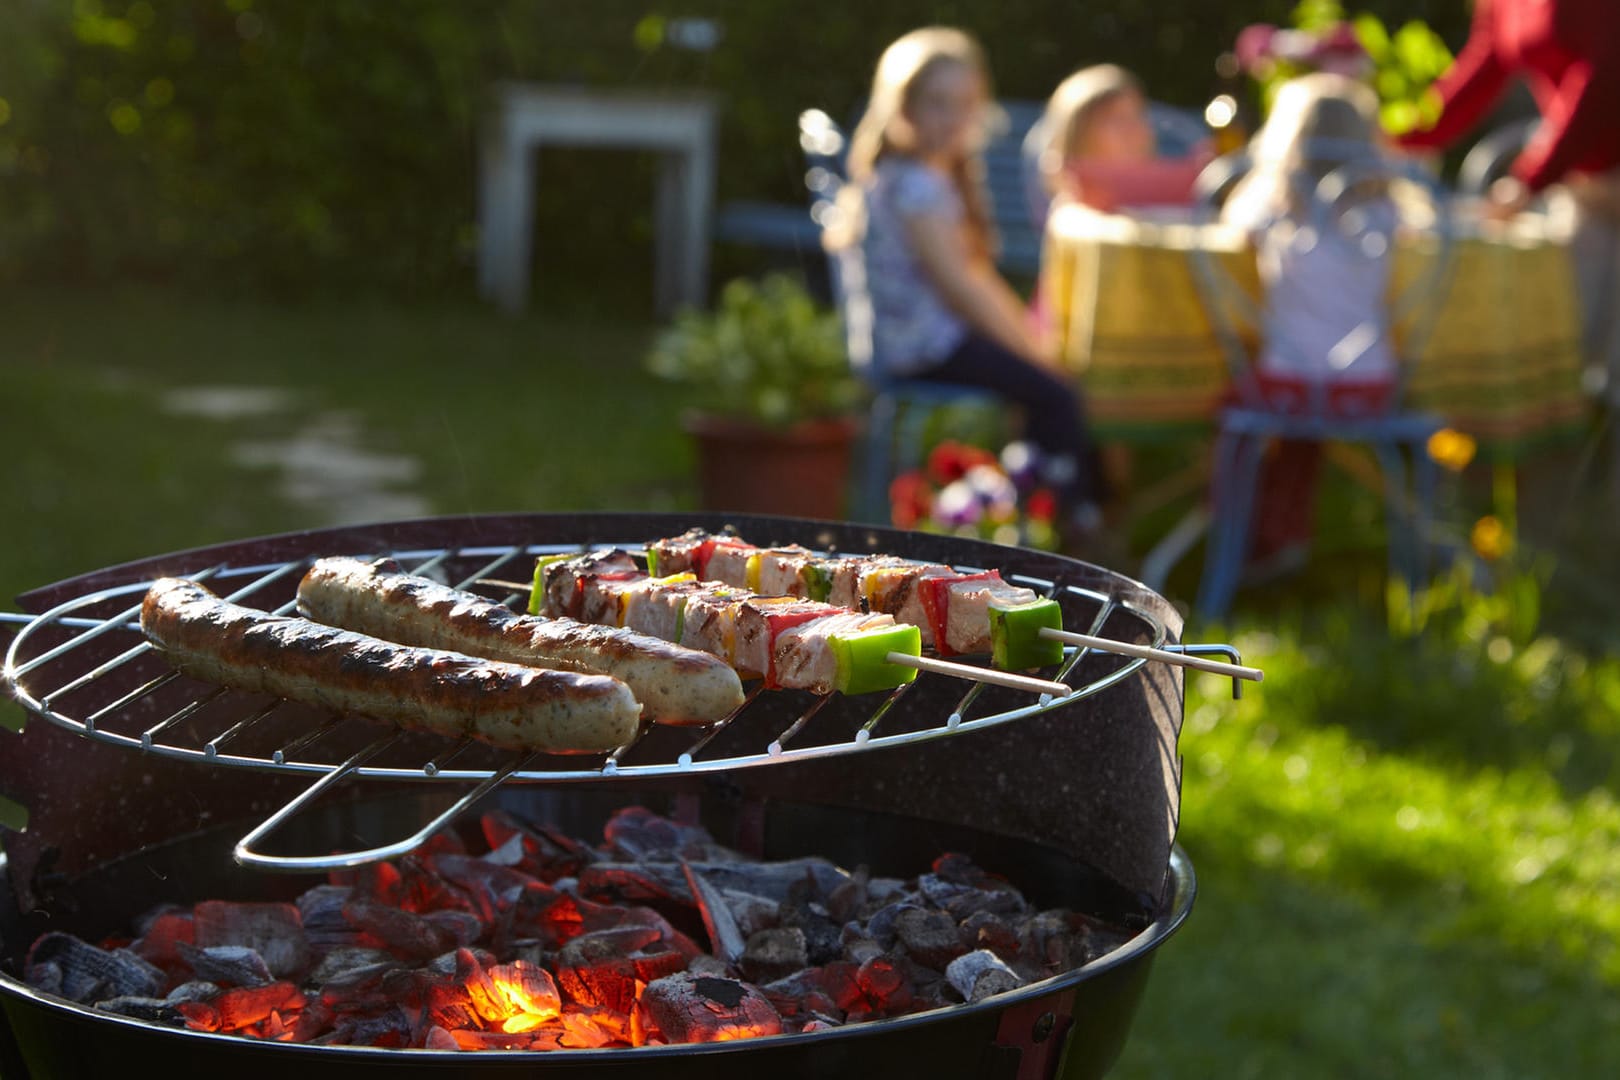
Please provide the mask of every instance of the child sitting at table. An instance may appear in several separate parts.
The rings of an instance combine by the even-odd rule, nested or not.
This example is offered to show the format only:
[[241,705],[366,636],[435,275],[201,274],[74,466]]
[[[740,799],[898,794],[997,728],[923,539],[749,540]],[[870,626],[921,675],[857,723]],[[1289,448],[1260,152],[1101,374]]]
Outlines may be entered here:
[[[1395,366],[1386,301],[1397,212],[1384,181],[1361,183],[1331,208],[1314,201],[1320,181],[1347,163],[1379,156],[1378,102],[1370,87],[1340,74],[1315,73],[1292,80],[1279,88],[1270,115],[1250,145],[1251,171],[1235,188],[1222,209],[1222,219],[1252,232],[1265,296],[1261,352],[1245,396],[1279,412],[1346,417],[1376,414],[1389,408],[1395,384]],[[1301,563],[1311,538],[1322,445],[1311,441],[1281,440],[1265,462],[1257,495],[1252,569]]]
[[967,33],[935,26],[914,31],[893,42],[880,58],[867,108],[849,143],[848,183],[826,237],[842,269],[847,319],[870,320],[872,356],[854,361],[868,363],[880,379],[905,378],[982,387],[1023,408],[1027,436],[1041,451],[1049,482],[1064,502],[1071,538],[1081,539],[1098,524],[1096,468],[1078,394],[1064,376],[1046,365],[1029,329],[1021,300],[993,267],[995,239],[982,178],[981,148],[990,104],[988,73],[980,46]]
[[1118,65],[1102,64],[1084,68],[1065,79],[1051,95],[1029,151],[1034,154],[1046,197],[1055,202],[1071,202],[1109,213],[1150,206],[1190,204],[1195,177],[1211,157],[1206,148],[1186,158],[1161,158],[1156,155],[1156,140],[1145,94],[1137,77]]

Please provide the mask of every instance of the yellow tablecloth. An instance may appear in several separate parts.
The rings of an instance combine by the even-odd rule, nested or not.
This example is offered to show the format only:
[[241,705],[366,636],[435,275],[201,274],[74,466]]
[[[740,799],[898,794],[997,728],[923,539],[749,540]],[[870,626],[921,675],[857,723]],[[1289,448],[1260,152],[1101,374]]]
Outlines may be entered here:
[[[1068,207],[1054,212],[1047,226],[1041,284],[1063,362],[1080,380],[1093,424],[1102,438],[1147,441],[1209,429],[1229,385],[1229,367],[1195,283],[1190,251],[1195,244],[1216,251],[1240,281],[1259,292],[1253,253],[1242,234],[1224,227],[1144,223]],[[1565,246],[1527,228],[1457,238],[1448,282],[1442,283],[1428,341],[1412,359],[1407,403],[1442,416],[1454,427],[1475,436],[1489,454],[1510,456],[1528,445],[1573,430],[1586,412],[1581,390],[1580,322],[1572,267]],[[1396,284],[1419,269],[1421,258],[1403,247],[1395,266]]]

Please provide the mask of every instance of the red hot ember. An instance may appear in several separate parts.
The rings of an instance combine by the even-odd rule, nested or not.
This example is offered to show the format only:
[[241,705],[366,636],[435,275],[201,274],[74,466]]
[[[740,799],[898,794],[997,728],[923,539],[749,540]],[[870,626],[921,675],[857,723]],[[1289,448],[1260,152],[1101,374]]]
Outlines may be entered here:
[[821,858],[762,863],[725,848],[704,832],[633,806],[614,815],[597,846],[493,812],[481,821],[487,850],[476,855],[448,831],[405,859],[336,874],[289,904],[206,900],[191,907],[165,905],[137,921],[134,935],[91,944],[57,931],[40,937],[29,953],[24,976],[37,988],[106,1011],[163,1024],[266,1040],[451,1050],[588,1048],[716,1041],[820,1030],[982,999],[1071,969],[1124,943],[1132,931],[1066,910],[1036,911],[1010,883],[951,853],[910,882],[845,871]]

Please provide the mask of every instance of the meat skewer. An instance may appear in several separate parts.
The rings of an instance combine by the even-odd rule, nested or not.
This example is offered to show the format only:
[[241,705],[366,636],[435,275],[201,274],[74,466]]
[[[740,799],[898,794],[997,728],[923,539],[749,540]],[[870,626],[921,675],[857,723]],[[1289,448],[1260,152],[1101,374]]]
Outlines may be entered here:
[[328,558],[317,561],[298,586],[299,612],[315,620],[408,645],[449,649],[479,657],[537,667],[610,675],[625,682],[652,720],[671,725],[708,724],[722,719],[741,705],[745,697],[736,671],[713,655],[615,625],[592,625],[571,619],[544,619],[514,613],[504,606],[477,595],[354,558]]
[[696,528],[680,536],[648,544],[648,567],[655,573],[689,570],[702,579],[747,583],[758,591],[822,599],[853,610],[867,608],[913,619],[920,608],[925,645],[933,644],[942,655],[989,651],[996,668],[1021,669],[1060,662],[1064,643],[1257,682],[1264,679],[1260,669],[1062,629],[1060,606],[1030,590],[1004,582],[996,570],[981,574],[959,574],[950,567],[889,556],[822,556],[797,545],[764,549],[732,536],[715,536]]
[[578,557],[538,561],[530,608],[589,621],[628,626],[718,655],[745,676],[762,676],[767,686],[854,694],[895,687],[914,679],[919,669],[1063,697],[1072,690],[1065,684],[921,657],[921,630],[886,613],[849,611],[830,604],[787,597],[766,597],[719,582],[699,582],[690,572],[658,578],[646,574],[626,551],[611,550]]
[[1061,609],[1057,602],[1002,580],[998,571],[964,574],[948,566],[885,555],[861,556],[820,556],[796,545],[764,550],[736,537],[714,536],[696,528],[681,536],[651,542],[647,548],[649,568],[653,573],[693,572],[698,578],[749,587],[762,592],[821,600],[849,610],[883,612],[920,627],[924,646],[932,646],[941,656],[988,653],[997,669],[1014,670],[1050,666],[1063,661],[1063,642],[1044,637],[1042,629],[1062,630]]
[[639,728],[641,708],[624,682],[605,676],[548,670],[481,659],[441,650],[406,646],[290,616],[279,616],[227,602],[195,582],[165,577],[151,585],[141,609],[143,635],[171,664],[187,675],[246,691],[267,693],[302,703],[391,721],[403,728],[476,739],[501,748],[560,753],[591,753],[611,750],[631,740]]

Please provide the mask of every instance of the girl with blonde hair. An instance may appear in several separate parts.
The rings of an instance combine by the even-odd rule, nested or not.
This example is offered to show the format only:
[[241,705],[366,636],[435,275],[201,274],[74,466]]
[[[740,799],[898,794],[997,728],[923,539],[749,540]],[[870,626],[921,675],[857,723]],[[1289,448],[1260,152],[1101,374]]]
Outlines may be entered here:
[[981,150],[991,109],[988,71],[979,43],[958,29],[930,27],[908,33],[889,46],[879,60],[867,110],[851,138],[847,167],[849,182],[827,237],[840,263],[848,319],[870,325],[871,355],[851,358],[872,368],[879,380],[900,377],[982,387],[1023,408],[1027,437],[1041,449],[1050,481],[1079,523],[1095,524],[1096,467],[1076,391],[1063,377],[1047,367],[1028,324],[1022,301],[994,269],[995,237],[983,186]]
[[[1251,171],[1236,186],[1222,209],[1223,220],[1244,227],[1253,235],[1265,298],[1261,352],[1251,378],[1251,396],[1277,412],[1361,416],[1387,411],[1393,399],[1396,363],[1386,302],[1398,214],[1387,180],[1365,165],[1378,161],[1382,153],[1376,94],[1364,84],[1343,75],[1316,72],[1290,81],[1278,90],[1270,115],[1250,145]],[[1311,538],[1322,446],[1314,441],[1281,440],[1264,465],[1256,507],[1253,556],[1260,565],[1292,566],[1300,562]],[[1318,188],[1330,172],[1362,175],[1331,207],[1323,205]]]
[[1338,229],[1317,226],[1355,220],[1362,234],[1392,235],[1398,217],[1384,182],[1356,185],[1354,219],[1343,213],[1351,208],[1343,201],[1332,209],[1331,221],[1319,221],[1310,204],[1318,185],[1331,171],[1381,156],[1377,97],[1367,85],[1340,74],[1314,73],[1289,81],[1279,89],[1268,117],[1250,148],[1251,170],[1233,191],[1222,211],[1223,220],[1245,227],[1255,235],[1261,279],[1266,289],[1265,339],[1259,365],[1261,374],[1346,384],[1390,381],[1395,363],[1387,324],[1386,299],[1390,268],[1389,247],[1377,250]]
[[1080,204],[1104,213],[1155,205],[1189,203],[1196,175],[1212,156],[1206,145],[1181,158],[1159,157],[1146,93],[1136,76],[1116,64],[1098,64],[1079,70],[1064,80],[1050,96],[1040,122],[1031,130],[1025,153],[1033,156],[1045,199]]

